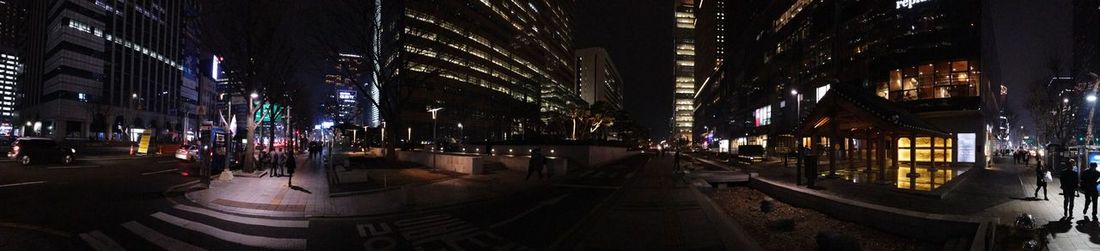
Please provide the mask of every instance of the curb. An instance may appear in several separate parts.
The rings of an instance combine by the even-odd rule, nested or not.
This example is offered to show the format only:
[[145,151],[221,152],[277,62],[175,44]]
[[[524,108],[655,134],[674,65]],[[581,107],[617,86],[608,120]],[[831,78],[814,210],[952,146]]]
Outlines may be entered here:
[[[299,213],[291,213],[287,212],[253,209],[243,210],[246,208],[239,208],[220,205],[209,203],[204,203],[192,197],[191,194],[197,191],[183,193],[185,198],[192,203],[208,208],[231,213],[256,217],[277,218],[308,218],[315,217],[305,212]],[[263,214],[259,214],[259,212],[263,212]]]
[[703,210],[706,215],[717,221],[716,227],[726,234],[718,234],[727,250],[764,250],[754,239],[749,236],[743,228],[724,213],[725,211],[710,198],[702,193],[697,187],[689,188],[700,203]]

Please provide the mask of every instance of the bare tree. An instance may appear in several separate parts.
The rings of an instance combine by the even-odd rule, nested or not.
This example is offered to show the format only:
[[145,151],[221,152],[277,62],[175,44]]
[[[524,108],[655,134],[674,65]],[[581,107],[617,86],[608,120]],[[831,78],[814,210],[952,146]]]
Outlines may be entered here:
[[[286,0],[252,1],[244,0],[208,0],[202,4],[210,11],[202,13],[204,41],[216,55],[223,57],[227,80],[237,87],[237,91],[245,96],[250,108],[245,119],[247,124],[246,133],[248,141],[245,152],[244,171],[249,172],[254,171],[255,133],[257,125],[254,114],[266,103],[273,102],[282,95],[284,85],[296,69],[299,57],[289,42],[290,34],[286,34],[285,23],[293,2]],[[262,98],[256,102],[248,96],[253,93],[262,94]]]

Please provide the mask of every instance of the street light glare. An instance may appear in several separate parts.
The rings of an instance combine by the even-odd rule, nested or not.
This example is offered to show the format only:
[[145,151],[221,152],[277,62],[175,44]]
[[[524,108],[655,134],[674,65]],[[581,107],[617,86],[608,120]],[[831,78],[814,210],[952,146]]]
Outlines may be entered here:
[[791,90],[791,94],[793,95],[797,95],[798,93],[798,91],[796,90]]
[[253,100],[254,99],[258,98],[258,94],[254,92],[250,94],[250,96]]
[[1069,101],[1069,99],[1068,98],[1064,98],[1063,101],[1063,103],[1068,103]]
[[1086,100],[1089,102],[1095,102],[1097,100],[1097,96],[1095,94],[1091,94],[1086,97]]

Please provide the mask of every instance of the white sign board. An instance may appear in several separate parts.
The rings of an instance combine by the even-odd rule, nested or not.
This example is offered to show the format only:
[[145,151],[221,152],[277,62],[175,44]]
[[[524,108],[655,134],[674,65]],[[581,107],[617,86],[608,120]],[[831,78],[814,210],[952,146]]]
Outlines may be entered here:
[[897,0],[896,3],[896,9],[905,9],[912,8],[913,5],[930,1],[931,0]]
[[958,139],[958,162],[974,163],[976,158],[976,133],[957,133]]

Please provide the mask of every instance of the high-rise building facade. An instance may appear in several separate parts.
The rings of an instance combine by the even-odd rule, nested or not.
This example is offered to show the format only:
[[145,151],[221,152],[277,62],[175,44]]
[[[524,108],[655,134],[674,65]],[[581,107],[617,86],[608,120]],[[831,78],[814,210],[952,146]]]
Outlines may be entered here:
[[[381,1],[383,27],[394,27],[382,33],[383,51],[387,53],[382,75],[398,75],[403,88],[416,88],[402,106],[402,131],[409,131],[404,139],[419,143],[433,140],[432,131],[437,129],[438,139],[452,138],[461,134],[472,141],[521,139],[522,135],[537,132],[541,114],[561,112],[570,98],[558,96],[569,94],[567,86],[574,84],[572,1],[542,0],[520,2],[495,0],[473,1],[426,0],[422,1]],[[433,116],[426,108],[442,108]]]
[[674,10],[674,24],[675,28],[674,37],[674,53],[675,57],[674,68],[674,89],[672,125],[672,138],[685,140],[689,142],[692,140],[694,99],[696,88],[696,59],[695,27],[696,23],[696,8],[694,0],[677,0]]
[[13,119],[16,114],[15,106],[16,98],[16,83],[20,78],[24,68],[23,58],[20,52],[25,33],[27,13],[26,7],[9,1],[0,1],[0,135],[10,135],[14,133]]
[[148,0],[140,1],[108,0],[96,1],[61,0],[35,1],[32,12],[26,82],[21,83],[20,120],[34,124],[30,134],[56,138],[96,138],[134,140],[139,133],[149,130],[160,137],[179,130],[182,111],[181,87],[185,65],[182,59],[186,27],[182,12],[191,1]]
[[[363,57],[359,55],[349,54],[340,54],[335,57],[334,73],[324,75],[324,81],[327,87],[332,88],[331,100],[330,107],[327,108],[335,123],[363,124],[364,109],[360,101],[359,87],[357,87],[355,81],[366,80],[361,76],[351,76],[347,75],[362,72],[356,68],[363,67]],[[363,83],[358,83],[358,85],[363,85]]]
[[[720,128],[714,137],[729,140],[733,153],[741,145],[760,145],[776,157],[803,146],[811,148],[822,156],[833,156],[824,151],[859,148],[874,144],[881,160],[890,155],[879,182],[894,182],[899,189],[933,191],[943,186],[969,167],[985,167],[999,111],[992,101],[998,76],[997,67],[981,62],[994,62],[992,29],[983,25],[990,17],[985,10],[991,1],[973,0],[950,1],[865,1],[760,0],[736,2],[727,8],[727,27],[738,27],[728,33],[723,77],[718,88],[703,88],[708,101],[699,103],[701,110],[717,111],[699,114],[715,118],[700,122],[711,128]],[[924,137],[892,132],[885,128],[873,129],[874,123],[911,123],[928,130]],[[825,137],[798,136],[803,131],[830,132],[825,129],[835,125],[851,130]],[[916,153],[916,168],[908,162],[912,153]]]
[[589,104],[594,104],[597,102],[605,102],[611,105],[617,109],[623,109],[623,96],[624,86],[623,81],[613,62],[604,48],[594,47],[590,48],[580,49],[576,51],[577,80],[576,85],[577,92],[584,101]]

